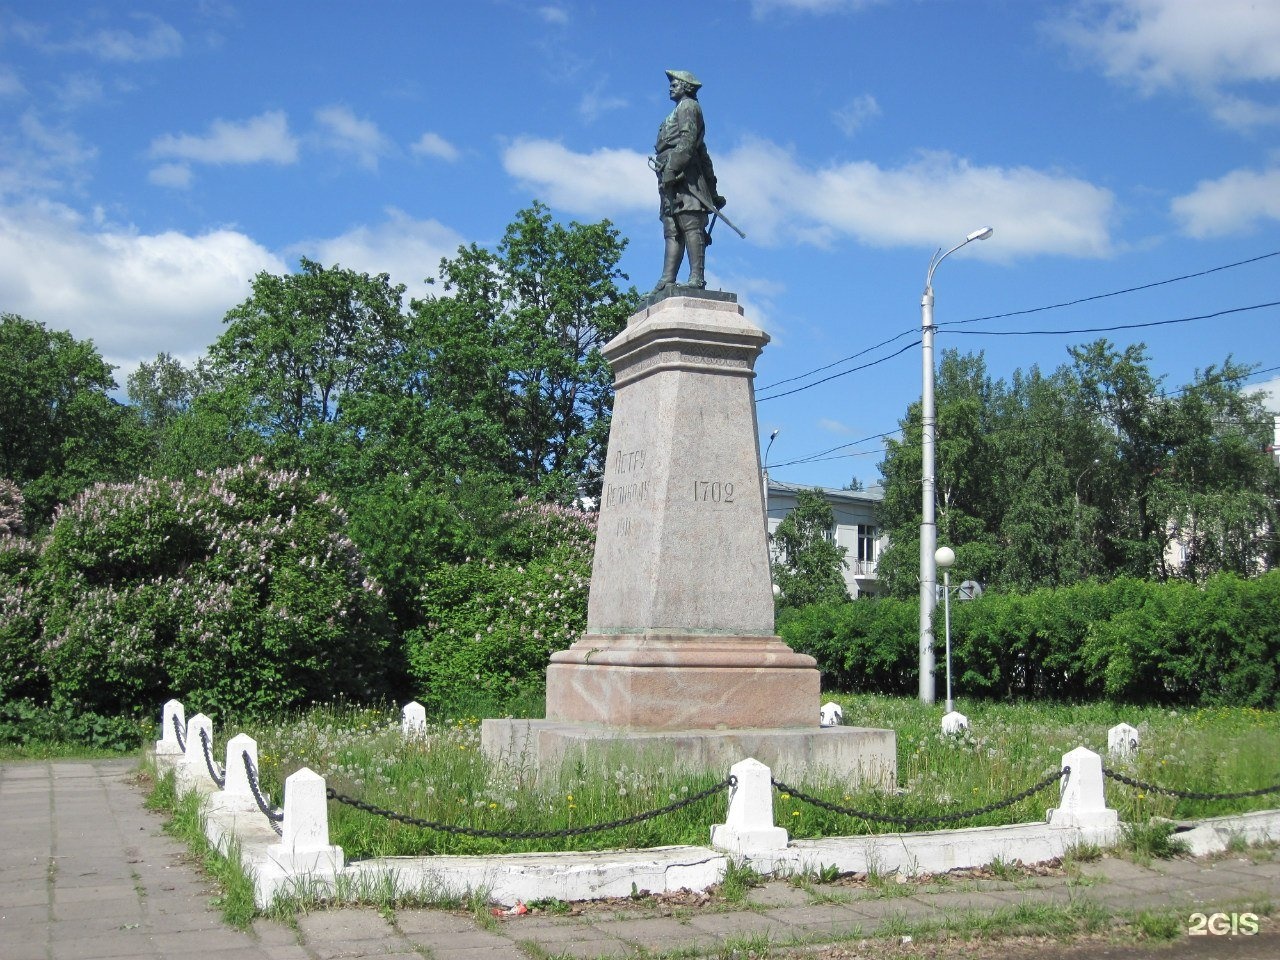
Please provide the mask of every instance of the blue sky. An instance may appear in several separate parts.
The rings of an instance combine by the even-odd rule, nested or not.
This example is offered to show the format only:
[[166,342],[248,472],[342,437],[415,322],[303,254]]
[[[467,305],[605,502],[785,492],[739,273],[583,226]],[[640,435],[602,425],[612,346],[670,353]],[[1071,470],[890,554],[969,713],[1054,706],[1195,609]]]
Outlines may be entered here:
[[[759,397],[813,382],[790,379],[895,339],[817,376],[835,379],[757,405],[762,437],[781,429],[770,456],[775,479],[834,486],[876,480],[882,440],[920,393],[919,302],[930,255],[988,224],[995,236],[952,255],[935,274],[937,347],[984,352],[993,376],[1066,363],[1068,346],[1105,335],[1120,345],[1142,341],[1169,390],[1228,356],[1262,368],[1254,383],[1275,392],[1280,368],[1280,299],[1280,256],[1215,270],[1280,251],[1280,10],[1275,0],[727,0],[666,5],[596,2],[163,2],[0,3],[0,308],[94,340],[119,377],[163,350],[193,362],[219,334],[224,313],[247,296],[254,273],[294,270],[300,256],[391,276],[415,294],[460,243],[494,244],[516,211],[539,198],[564,220],[610,218],[630,241],[622,268],[642,291],[658,278],[662,239],[647,156],[668,103],[664,69],[689,69],[701,79],[708,141],[731,217],[749,234],[744,242],[721,227],[707,257],[710,285],[737,292],[749,315],[774,338],[758,364]],[[1206,271],[1207,275],[1069,307],[973,323],[955,323],[1062,303]],[[1140,324],[1163,325],[1096,333],[1009,335]]]

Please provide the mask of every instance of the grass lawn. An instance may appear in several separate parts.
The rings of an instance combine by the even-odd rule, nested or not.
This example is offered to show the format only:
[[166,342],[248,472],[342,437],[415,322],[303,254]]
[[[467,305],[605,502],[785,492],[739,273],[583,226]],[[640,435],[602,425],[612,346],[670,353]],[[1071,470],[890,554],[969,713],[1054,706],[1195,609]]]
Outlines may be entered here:
[[[1024,790],[1060,768],[1061,755],[1082,744],[1104,755],[1104,761],[1127,776],[1169,788],[1219,794],[1280,784],[1280,715],[1249,708],[1173,710],[1104,705],[961,703],[972,729],[962,736],[942,736],[941,709],[912,699],[860,695],[829,695],[843,706],[846,725],[888,727],[898,732],[898,790],[866,791],[840,783],[795,783],[794,787],[843,807],[908,817],[951,814],[985,806]],[[567,768],[553,789],[538,790],[531,770],[497,767],[479,752],[479,718],[439,718],[422,737],[408,739],[399,736],[399,711],[354,706],[319,706],[275,723],[234,723],[215,729],[220,757],[226,738],[243,731],[257,738],[263,784],[278,798],[282,779],[304,765],[326,776],[329,787],[367,802],[437,823],[509,832],[556,830],[613,821],[677,802],[719,782],[728,771],[694,775],[661,766],[628,767],[624,762],[602,774]],[[705,844],[709,825],[722,819],[725,798],[718,793],[676,813],[640,823],[571,838],[500,840],[475,838],[387,821],[342,804],[331,804],[331,835],[353,857]],[[1109,802],[1124,822],[1145,823],[1153,816],[1185,819],[1280,806],[1280,793],[1233,801],[1185,801],[1107,781]],[[894,826],[833,813],[780,792],[776,795],[776,816],[795,838],[893,832]],[[957,822],[957,827],[1041,821],[1058,796],[1055,784],[1006,809]],[[1142,745],[1134,761],[1106,761],[1107,729],[1123,721],[1140,730]]]

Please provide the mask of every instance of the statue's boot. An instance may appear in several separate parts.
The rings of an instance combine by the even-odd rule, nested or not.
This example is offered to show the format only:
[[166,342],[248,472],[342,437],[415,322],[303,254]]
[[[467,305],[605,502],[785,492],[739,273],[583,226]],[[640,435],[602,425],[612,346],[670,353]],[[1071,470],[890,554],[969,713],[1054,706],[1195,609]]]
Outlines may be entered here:
[[653,292],[659,292],[664,288],[675,284],[677,275],[684,253],[685,245],[680,239],[668,238],[666,243],[662,275],[656,285]]
[[689,254],[690,272],[686,286],[700,289],[705,288],[705,251],[707,238],[705,233],[701,229],[685,233],[685,243]]

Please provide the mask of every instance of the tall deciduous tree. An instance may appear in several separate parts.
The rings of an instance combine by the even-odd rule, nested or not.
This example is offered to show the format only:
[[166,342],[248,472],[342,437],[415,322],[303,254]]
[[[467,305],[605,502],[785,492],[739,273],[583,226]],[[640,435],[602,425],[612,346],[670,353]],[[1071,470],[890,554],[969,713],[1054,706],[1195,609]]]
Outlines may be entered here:
[[337,420],[341,398],[364,389],[372,371],[380,371],[403,344],[406,323],[402,311],[403,285],[392,285],[387,274],[372,276],[335,266],[326,268],[303,257],[298,273],[282,276],[260,273],[253,279],[251,297],[225,315],[226,329],[211,349],[212,371],[224,385],[235,387],[248,397],[251,421],[257,430],[269,436],[280,453],[294,462],[316,452],[307,443],[318,438],[312,434]]
[[555,222],[545,207],[537,203],[518,213],[494,251],[471,244],[441,263],[442,286],[447,295],[413,302],[427,402],[449,412],[433,420],[441,442],[476,449],[527,492],[569,501],[581,484],[599,481],[612,403],[612,376],[599,348],[620,331],[639,301],[633,287],[623,291],[618,285],[628,278],[617,268],[626,243],[608,220],[593,224]]
[[116,387],[111,368],[90,340],[79,341],[64,331],[49,331],[44,325],[13,314],[0,315],[0,475],[18,483],[26,499],[28,519],[40,523],[51,515],[55,506],[96,481],[120,479],[138,467],[141,435],[133,411],[108,396]]
[[797,505],[780,523],[773,536],[781,557],[774,567],[774,579],[780,590],[779,607],[801,607],[814,603],[847,601],[849,597],[843,574],[845,548],[835,544],[833,536],[835,521],[833,509],[819,490],[799,490],[797,494]]
[[[1259,400],[1240,390],[1248,369],[1229,360],[1220,368],[1209,368],[1184,390],[1162,394],[1140,344],[1121,350],[1102,340],[1070,349],[1071,363],[1044,377],[1037,369],[1015,372],[1010,383],[991,380],[980,357],[944,352],[938,379],[938,540],[957,549],[957,570],[992,587],[1026,590],[1089,578],[1182,576],[1202,579],[1221,569],[1249,575],[1275,562],[1275,492],[1280,475],[1265,448],[1271,424]],[[910,597],[918,588],[920,501],[920,414],[915,404],[903,422],[903,440],[890,442],[883,470],[886,492],[880,519],[892,541],[878,568],[890,593]],[[1184,563],[1169,564],[1167,549],[1175,536],[1187,549]]]

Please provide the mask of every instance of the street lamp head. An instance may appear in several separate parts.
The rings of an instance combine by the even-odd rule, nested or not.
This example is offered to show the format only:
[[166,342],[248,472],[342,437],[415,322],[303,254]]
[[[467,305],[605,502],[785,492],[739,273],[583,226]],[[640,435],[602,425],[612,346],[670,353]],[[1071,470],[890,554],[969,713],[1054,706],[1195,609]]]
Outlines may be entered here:
[[776,439],[780,432],[780,428],[775,428],[771,433],[769,438],[770,442]]
[[948,568],[954,564],[955,560],[955,553],[951,548],[943,546],[936,549],[934,556],[936,564],[940,567],[944,568]]
[[990,226],[985,226],[974,231],[966,237],[966,242],[970,242],[976,240],[984,240],[990,238],[993,234],[993,228]]

